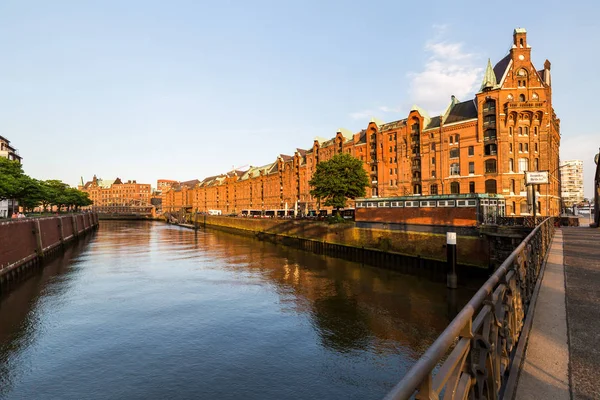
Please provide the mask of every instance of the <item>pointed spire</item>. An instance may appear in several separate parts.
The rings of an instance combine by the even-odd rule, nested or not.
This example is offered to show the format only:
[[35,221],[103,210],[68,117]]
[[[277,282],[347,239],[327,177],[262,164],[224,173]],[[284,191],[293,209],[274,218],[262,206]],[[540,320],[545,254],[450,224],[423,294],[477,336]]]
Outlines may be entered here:
[[497,82],[496,77],[491,64],[491,60],[489,58],[488,61],[487,67],[485,72],[480,90],[482,91],[485,89],[490,89],[494,88],[497,84]]

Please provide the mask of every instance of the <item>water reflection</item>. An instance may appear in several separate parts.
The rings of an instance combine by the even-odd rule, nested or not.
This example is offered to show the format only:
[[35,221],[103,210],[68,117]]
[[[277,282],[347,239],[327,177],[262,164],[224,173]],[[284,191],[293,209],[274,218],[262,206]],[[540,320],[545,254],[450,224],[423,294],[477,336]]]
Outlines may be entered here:
[[0,398],[161,398],[238,398],[242,395],[251,398],[380,398],[442,331],[451,316],[473,294],[463,289],[449,293],[445,285],[340,260],[217,231],[195,231],[149,222],[110,222],[103,222],[97,236],[66,253],[0,301]]

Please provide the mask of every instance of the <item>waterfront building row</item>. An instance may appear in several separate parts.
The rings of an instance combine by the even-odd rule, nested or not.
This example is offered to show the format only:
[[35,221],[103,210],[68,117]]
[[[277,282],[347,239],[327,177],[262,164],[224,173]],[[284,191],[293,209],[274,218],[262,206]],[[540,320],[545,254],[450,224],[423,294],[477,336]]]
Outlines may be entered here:
[[199,180],[170,184],[163,188],[162,205],[165,212],[182,210],[206,212],[218,209],[222,214],[261,213],[271,214],[294,210],[304,213],[321,208],[311,195],[309,182],[318,162],[325,161],[339,153],[346,152],[361,160],[370,178],[367,195],[371,197],[458,194],[501,194],[506,199],[506,215],[527,215],[531,213],[524,178],[525,171],[549,171],[549,184],[536,187],[537,205],[541,215],[557,215],[560,211],[559,158],[560,124],[552,105],[550,63],[547,59],[542,70],[537,70],[531,60],[531,50],[525,29],[515,29],[510,53],[493,66],[489,60],[480,89],[473,99],[461,102],[453,96],[444,113],[432,117],[415,105],[406,118],[386,123],[374,119],[358,134],[340,128],[331,139],[316,138],[310,149],[297,149],[293,155],[280,154],[273,163],[243,171],[236,170]]

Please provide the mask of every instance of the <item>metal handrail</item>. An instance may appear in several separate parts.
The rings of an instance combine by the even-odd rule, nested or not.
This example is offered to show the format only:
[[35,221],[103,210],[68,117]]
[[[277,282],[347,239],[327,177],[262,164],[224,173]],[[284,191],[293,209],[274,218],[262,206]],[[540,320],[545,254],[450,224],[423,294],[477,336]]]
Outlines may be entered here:
[[[499,398],[503,392],[513,354],[520,335],[525,314],[546,252],[555,229],[553,218],[547,218],[528,235],[483,285],[403,378],[388,394],[384,399],[389,400],[407,399],[414,395],[418,399],[437,399],[443,391],[444,399],[463,398],[483,398],[492,399]],[[434,370],[454,344],[453,349],[434,376]]]

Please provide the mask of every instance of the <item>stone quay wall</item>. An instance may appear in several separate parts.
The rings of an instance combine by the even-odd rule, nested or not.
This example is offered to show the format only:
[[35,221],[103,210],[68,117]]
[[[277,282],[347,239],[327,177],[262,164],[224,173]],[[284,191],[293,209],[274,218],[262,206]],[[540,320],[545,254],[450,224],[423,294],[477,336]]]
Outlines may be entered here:
[[[421,263],[429,261],[441,268],[446,265],[446,233],[417,232],[402,230],[361,228],[350,222],[341,224],[329,224],[325,222],[306,220],[249,218],[213,216],[206,215],[199,215],[194,224],[199,227],[203,225],[250,234],[257,237],[286,244],[291,243],[290,239],[298,239],[319,242],[325,245],[342,245],[335,250],[341,252],[357,249],[368,250],[370,254],[384,253],[419,258]],[[489,245],[487,239],[478,235],[463,235],[459,233],[457,241],[457,264],[488,270],[490,262]],[[304,248],[306,244],[300,244]]]
[[39,264],[44,258],[61,249],[69,242],[76,239],[90,231],[98,227],[98,215],[94,213],[84,213],[38,218],[17,219],[0,222],[0,284],[13,280],[31,266]]

